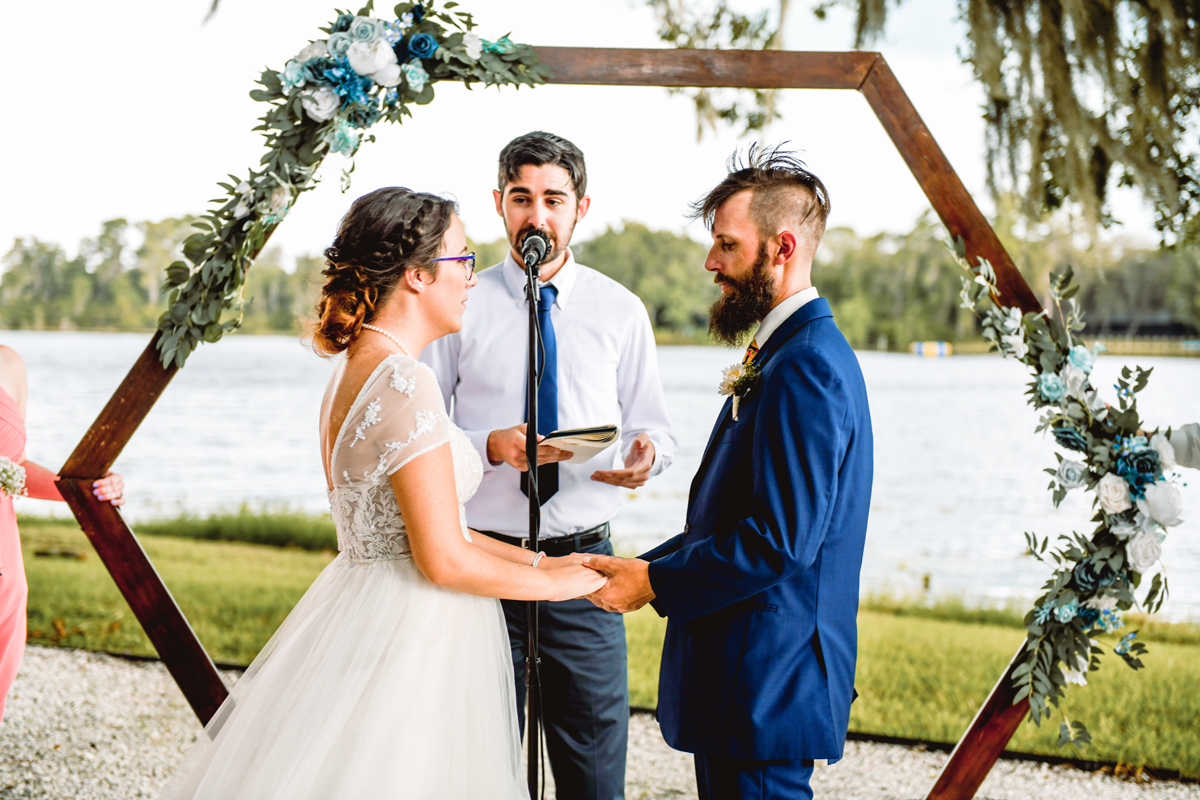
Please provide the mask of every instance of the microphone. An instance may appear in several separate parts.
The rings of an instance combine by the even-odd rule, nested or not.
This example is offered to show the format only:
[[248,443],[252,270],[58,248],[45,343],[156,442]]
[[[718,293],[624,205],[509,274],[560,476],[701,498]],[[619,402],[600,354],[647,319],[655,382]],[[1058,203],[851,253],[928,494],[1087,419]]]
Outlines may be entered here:
[[525,237],[521,246],[522,259],[527,269],[535,269],[542,261],[549,250],[549,241],[543,232],[534,230]]

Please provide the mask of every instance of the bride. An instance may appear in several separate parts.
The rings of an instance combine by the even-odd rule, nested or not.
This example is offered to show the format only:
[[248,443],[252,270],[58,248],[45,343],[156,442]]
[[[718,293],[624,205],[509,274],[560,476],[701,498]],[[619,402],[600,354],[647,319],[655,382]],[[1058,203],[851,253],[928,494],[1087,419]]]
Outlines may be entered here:
[[466,436],[448,420],[435,376],[414,357],[433,340],[459,329],[475,267],[454,202],[402,188],[383,188],[355,200],[329,249],[313,344],[323,355],[346,354],[337,363],[321,406],[320,439],[339,551],[244,674],[164,792],[162,798],[305,798],[369,800],[373,798],[528,798],[523,781],[509,644],[498,599],[565,600],[594,593],[606,579],[571,558],[546,558],[468,531],[462,506],[478,487],[483,466]]

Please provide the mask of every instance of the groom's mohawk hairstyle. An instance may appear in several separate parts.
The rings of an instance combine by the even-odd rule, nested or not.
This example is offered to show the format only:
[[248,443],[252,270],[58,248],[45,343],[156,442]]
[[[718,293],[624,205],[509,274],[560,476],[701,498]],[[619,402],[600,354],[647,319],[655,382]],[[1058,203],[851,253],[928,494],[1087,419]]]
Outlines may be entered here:
[[702,220],[706,227],[711,230],[717,209],[732,197],[744,191],[753,191],[749,212],[764,239],[777,234],[780,225],[795,224],[798,229],[810,225],[818,242],[821,238],[831,206],[827,189],[818,177],[809,171],[801,160],[783,148],[789,143],[785,142],[772,147],[753,143],[745,152],[735,151],[727,162],[728,176],[703,198],[691,204],[689,218]]

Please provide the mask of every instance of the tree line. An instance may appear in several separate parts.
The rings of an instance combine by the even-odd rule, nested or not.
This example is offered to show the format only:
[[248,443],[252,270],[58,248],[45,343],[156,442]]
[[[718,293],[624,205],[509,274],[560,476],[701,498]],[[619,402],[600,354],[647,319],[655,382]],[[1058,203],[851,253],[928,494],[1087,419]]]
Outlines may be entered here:
[[[179,258],[180,244],[192,230],[190,217],[148,222],[108,221],[71,256],[61,246],[30,238],[17,240],[0,263],[0,328],[43,330],[151,330],[166,306],[161,290],[167,265]],[[958,305],[961,271],[944,244],[944,230],[927,214],[909,232],[862,236],[847,227],[828,230],[814,269],[813,282],[832,305],[840,327],[854,346],[902,349],[915,340],[963,341],[977,338],[975,317]],[[1050,272],[1072,264],[1082,288],[1079,297],[1092,333],[1195,335],[1200,326],[1200,247],[1152,248],[1078,242],[1070,230],[1048,228],[1018,234],[1017,216],[1001,214],[995,228],[1036,293],[1046,298]],[[702,267],[708,247],[682,235],[627,221],[573,247],[577,260],[617,280],[643,299],[657,334],[665,341],[704,341],[708,307],[717,295],[711,276]],[[295,333],[312,313],[324,263],[320,256],[302,256],[285,270],[279,250],[269,249],[261,255],[247,275],[244,332]],[[473,244],[481,266],[502,261],[508,246],[502,241]]]

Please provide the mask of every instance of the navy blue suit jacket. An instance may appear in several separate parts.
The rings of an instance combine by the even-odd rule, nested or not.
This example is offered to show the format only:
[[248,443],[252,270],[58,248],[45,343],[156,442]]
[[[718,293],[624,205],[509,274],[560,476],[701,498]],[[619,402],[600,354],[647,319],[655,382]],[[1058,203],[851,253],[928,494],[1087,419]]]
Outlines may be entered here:
[[691,487],[685,531],[646,554],[656,610],[668,619],[660,676],[658,718],[666,741],[674,748],[696,754],[757,760],[841,758],[852,700],[857,648],[856,611],[873,472],[873,441],[865,386],[856,356],[836,326],[826,299],[816,299],[802,306],[777,328],[757,355],[760,377],[740,403],[737,422],[727,400]]

